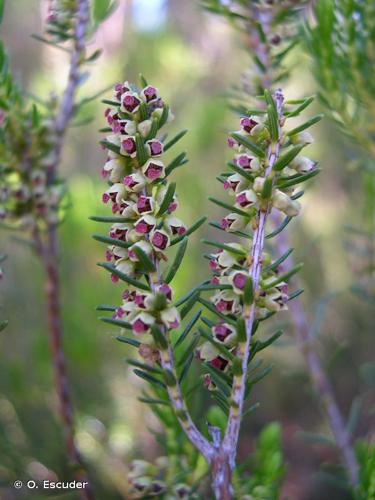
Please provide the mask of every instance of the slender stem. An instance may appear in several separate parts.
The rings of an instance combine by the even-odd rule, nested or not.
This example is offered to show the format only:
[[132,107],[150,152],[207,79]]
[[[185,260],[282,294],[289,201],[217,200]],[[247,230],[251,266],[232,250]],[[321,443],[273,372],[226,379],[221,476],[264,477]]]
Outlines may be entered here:
[[[77,480],[86,482],[85,488],[80,489],[80,498],[89,500],[94,498],[85,474],[80,454],[74,442],[74,425],[73,408],[70,395],[63,344],[63,330],[60,303],[60,290],[58,260],[58,246],[57,227],[55,223],[47,223],[47,229],[46,234],[42,236],[37,226],[32,233],[38,254],[42,261],[46,276],[46,291],[47,309],[51,352],[53,363],[56,390],[59,402],[59,411],[63,426],[64,435],[69,462],[74,469]],[[76,90],[79,84],[81,60],[85,50],[85,38],[89,17],[89,5],[88,0],[78,0],[77,8],[73,50],[71,55],[68,81],[55,119],[52,128],[54,143],[51,153],[51,163],[47,166],[48,178],[48,183],[52,184],[56,178],[57,170],[61,160],[61,154],[64,143],[65,134],[74,110]]]
[[[164,334],[167,338],[168,344],[168,349],[159,351],[162,368],[172,373],[176,384],[172,386],[167,385],[167,390],[170,400],[180,424],[189,439],[210,464],[214,454],[214,448],[198,429],[194,423],[183,399],[180,383],[179,383],[175,367],[173,351],[168,333],[165,327],[162,328]],[[156,277],[150,276],[150,282],[154,292],[158,285],[162,284],[160,269],[159,260],[154,256],[153,261],[157,270]]]
[[[349,433],[346,428],[345,420],[340,410],[336,400],[333,388],[326,374],[316,350],[314,340],[311,336],[311,330],[301,300],[295,299],[289,303],[289,307],[299,348],[305,359],[307,368],[312,382],[316,392],[322,402],[329,425],[341,455],[354,490],[358,488],[358,463],[353,449],[351,443],[351,438]],[[286,230],[280,234],[276,244],[278,252],[281,255],[290,248],[288,234]],[[286,270],[290,269],[295,265],[291,256],[290,256],[285,266]],[[293,283],[295,288],[300,288],[298,278],[294,276]]]
[[[327,377],[310,336],[309,324],[304,310],[300,300],[296,299],[290,302],[289,306],[294,322],[298,345],[305,359],[315,389],[321,396],[330,427],[347,469],[352,485],[356,489],[358,485],[358,464],[351,443],[350,436],[346,429],[345,422],[336,401],[333,389]],[[269,42],[263,44],[253,28],[253,34],[256,40],[252,48],[254,52],[261,61],[266,69],[261,75],[262,87],[267,88],[273,84],[271,49]],[[272,18],[272,11],[262,12],[255,5],[251,10],[251,17],[260,23],[268,41],[270,25]],[[289,247],[287,230],[283,231],[275,241],[281,256]],[[352,134],[365,149],[374,150],[374,147],[363,139],[359,140],[352,128],[348,126],[352,130]],[[293,259],[289,257],[289,268],[294,267]],[[347,125],[351,121],[343,112]],[[293,278],[296,288],[300,288],[297,283],[297,278]]]
[[[214,488],[217,499],[224,500],[232,498],[231,476],[234,469],[244,403],[249,359],[251,346],[252,332],[255,317],[256,305],[254,301],[246,318],[246,341],[239,346],[239,355],[242,359],[242,374],[234,376],[231,398],[231,406],[227,426],[219,455],[215,464],[216,477],[214,477]],[[249,273],[252,279],[255,297],[258,291],[262,267],[262,256],[264,245],[266,224],[271,210],[268,202],[258,210],[251,250],[251,262]],[[270,174],[279,154],[280,140],[269,145],[268,152],[268,164],[265,171],[265,177]],[[274,95],[279,121],[279,136],[281,136],[282,108],[284,99],[280,90],[276,90]]]

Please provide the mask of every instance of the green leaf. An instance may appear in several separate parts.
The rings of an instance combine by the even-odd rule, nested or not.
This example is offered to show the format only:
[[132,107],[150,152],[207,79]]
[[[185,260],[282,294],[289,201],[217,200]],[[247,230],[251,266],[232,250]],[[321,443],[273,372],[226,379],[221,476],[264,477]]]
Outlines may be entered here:
[[308,173],[300,175],[289,180],[287,179],[277,184],[277,188],[282,189],[307,181],[309,179],[314,177],[319,174],[321,170],[320,168],[316,168],[316,169]]
[[126,329],[131,330],[132,328],[131,324],[125,321],[103,316],[105,317],[99,317],[98,319],[106,323]]
[[201,315],[202,311],[203,310],[198,310],[194,315],[193,317],[186,326],[174,345],[174,349],[175,348],[182,344],[196,323]]
[[202,285],[207,284],[211,281],[209,280],[205,280],[205,281],[198,285],[192,289],[186,294],[177,301],[176,302],[174,305],[177,307],[187,302],[194,294],[199,293],[199,290]]
[[128,242],[107,236],[98,234],[93,234],[92,237],[96,240],[100,242],[105,243],[110,245],[114,245],[123,248],[128,248],[132,246],[134,244]]
[[230,253],[230,254],[237,255],[244,257],[248,256],[247,255],[246,251],[242,251],[242,250],[220,242],[203,239],[202,238],[202,243],[218,248],[222,249]]
[[160,380],[146,372],[143,371],[139,369],[134,369],[133,371],[136,375],[149,383],[153,386],[160,387],[164,389],[166,389],[166,385]]
[[291,148],[282,156],[276,161],[272,168],[276,171],[280,171],[281,170],[289,164],[300,152],[305,146],[306,145],[296,145]]
[[182,152],[170,162],[167,166],[165,170],[165,175],[168,176],[175,169],[182,165],[187,163],[189,161],[186,157],[186,152]]
[[249,218],[249,213],[246,212],[230,204],[217,199],[213,197],[209,197],[208,199],[212,202],[219,206],[228,210],[231,212],[233,212],[245,217]]
[[101,304],[99,305],[97,305],[96,308],[97,311],[109,311],[113,312],[116,311],[117,307],[113,305]]
[[150,272],[152,273],[156,271],[156,269],[155,265],[149,256],[143,251],[141,247],[136,244],[132,247],[132,248],[142,266],[142,267],[146,272]]
[[210,311],[215,315],[219,317],[225,321],[226,322],[231,324],[235,326],[237,322],[230,317],[219,312],[212,303],[206,300],[199,296],[198,301],[203,305]]
[[146,87],[148,86],[148,82],[147,81],[143,75],[142,72],[139,76],[140,82],[142,87]]
[[155,138],[157,134],[159,127],[159,121],[157,117],[155,117],[152,119],[152,123],[150,131],[146,138],[146,140],[150,140]]
[[273,181],[272,177],[268,176],[269,177],[266,177],[264,182],[261,194],[261,197],[266,200],[271,198],[272,195]]
[[310,96],[312,97],[307,98],[294,110],[290,112],[286,112],[285,115],[286,116],[289,118],[298,116],[301,112],[311,104],[314,100],[314,96]]
[[261,158],[265,158],[265,152],[257,145],[252,141],[246,137],[240,134],[236,133],[232,133],[231,136],[233,138],[239,143],[241,144],[254,153],[257,157]]
[[289,295],[288,300],[290,301],[302,294],[304,291],[304,289],[299,289],[295,291],[290,294]]
[[134,219],[131,219],[120,216],[90,216],[89,219],[96,222],[113,223],[130,223],[134,222]]
[[120,102],[118,101],[111,100],[105,99],[104,98],[101,102],[108,105],[118,107],[120,106]]
[[171,406],[171,403],[167,400],[152,398],[144,397],[140,397],[137,399],[141,402],[151,405],[160,405]]
[[294,250],[293,248],[289,248],[286,252],[275,261],[272,263],[265,267],[264,266],[263,272],[267,273],[268,272],[275,270],[280,264],[286,260],[293,251]]
[[271,288],[275,286],[283,281],[287,281],[289,279],[295,274],[300,271],[300,270],[303,266],[303,263],[299,263],[287,272],[270,281],[269,279],[264,281],[263,280],[261,285],[263,289],[267,289]]
[[186,238],[192,234],[194,232],[206,221],[207,217],[203,216],[194,223],[186,232],[181,235],[178,236],[171,240],[171,242],[170,246],[172,246],[176,244],[182,240],[182,239]]
[[315,115],[308,120],[302,124],[293,129],[287,133],[288,136],[292,136],[297,134],[310,127],[321,120],[324,116],[323,114],[317,114],[319,115]]
[[181,131],[169,141],[164,145],[164,152],[165,152],[178,142],[181,138],[185,136],[185,135],[188,131],[185,129]]
[[258,341],[256,351],[257,353],[273,344],[276,340],[282,336],[283,332],[282,330],[279,330],[273,334],[270,338],[265,341]]
[[158,125],[159,125],[159,129],[163,127],[166,123],[168,119],[169,113],[169,107],[168,105],[164,105],[161,117],[160,117]]
[[248,306],[252,305],[254,301],[254,298],[253,281],[250,275],[245,284],[243,298],[244,304]]
[[270,105],[267,107],[268,117],[268,125],[270,133],[271,138],[274,144],[277,142],[279,137],[278,120],[278,116],[277,111],[275,107]]
[[170,283],[173,279],[177,272],[181,264],[185,254],[188,243],[188,238],[184,238],[179,246],[173,263],[168,270],[167,274],[166,275],[163,279],[165,283]]
[[99,143],[105,147],[107,149],[116,153],[120,155],[120,147],[106,140],[100,140]]
[[189,298],[183,308],[182,308],[180,313],[181,319],[184,319],[194,306],[199,299],[200,295],[199,296],[199,291],[195,291]]
[[260,407],[260,403],[258,402],[257,402],[253,404],[243,412],[242,418],[244,418],[248,415],[252,413]]
[[[252,239],[252,235],[244,232],[245,231],[231,231],[231,235],[235,235],[241,237],[241,238]],[[222,228],[220,224],[220,223],[214,221],[210,221],[209,224],[211,226],[226,233],[225,229]]]
[[122,336],[117,336],[116,339],[117,340],[120,342],[128,344],[134,347],[139,348],[141,344],[142,343],[134,339]]
[[98,49],[94,51],[89,57],[85,59],[85,62],[88,63],[95,62],[101,55],[103,51],[102,49]]
[[[58,49],[63,51],[67,53],[70,53],[70,50],[56,42],[51,41],[36,34],[31,34],[31,37],[40,42]],[[1,7],[0,5],[0,9],[1,11]],[[1,3],[2,0],[0,0]],[[1,24],[1,19],[0,22]],[[1,16],[1,12],[0,14]]]
[[186,377],[188,373],[192,363],[194,359],[194,353],[192,353],[191,352],[182,368],[181,372],[178,379],[180,384],[181,384]]
[[230,162],[227,162],[228,167],[233,170],[248,181],[253,182],[254,180],[254,176],[247,172],[246,170],[239,166],[234,164],[235,163],[228,161]]
[[137,157],[141,167],[145,164],[149,157],[148,153],[145,146],[142,136],[137,132],[135,136],[136,147],[137,153]]
[[92,8],[93,10],[93,18],[96,25],[104,21],[114,11],[118,4],[112,0],[93,0]]
[[150,291],[150,287],[142,282],[139,281],[127,275],[116,269],[113,265],[109,264],[106,262],[96,264],[101,267],[102,267],[122,280],[129,284],[138,288],[142,290],[149,291]]
[[156,366],[152,366],[131,358],[126,358],[126,362],[130,365],[141,369],[147,372],[158,374],[162,374],[162,370]]
[[200,340],[199,335],[195,334],[194,333],[192,340],[184,350],[184,351],[181,357],[178,361],[177,365],[179,368],[185,364],[192,353],[194,354],[196,348]]
[[246,327],[246,323],[244,318],[242,317],[238,317],[237,320],[237,338],[239,343],[245,343],[247,339]]
[[161,330],[158,325],[155,324],[151,326],[151,333],[153,337],[156,344],[160,349],[165,350],[168,348],[168,343],[166,338],[164,334]]
[[265,236],[266,239],[270,239],[274,237],[280,233],[289,223],[292,219],[292,217],[291,216],[287,216],[283,221],[278,228],[271,233]]
[[176,183],[169,183],[166,193],[158,211],[157,216],[160,216],[164,214],[167,210],[170,204],[173,200],[176,188]]

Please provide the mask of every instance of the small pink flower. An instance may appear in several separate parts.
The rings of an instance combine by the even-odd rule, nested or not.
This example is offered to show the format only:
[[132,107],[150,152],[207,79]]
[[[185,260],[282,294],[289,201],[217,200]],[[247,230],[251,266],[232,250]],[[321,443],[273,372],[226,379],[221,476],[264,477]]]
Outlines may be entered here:
[[133,324],[133,331],[138,334],[147,332],[149,328],[147,324],[143,323],[144,322],[140,319],[137,319]]
[[150,102],[158,98],[158,92],[156,88],[150,85],[147,85],[142,91],[142,95],[145,97],[146,101],[146,102]]
[[163,176],[164,172],[164,166],[162,162],[155,160],[150,160],[143,166],[142,170],[146,178],[151,181],[155,180]]
[[139,214],[148,213],[152,212],[153,208],[153,198],[142,195],[140,195],[137,200],[136,206]]
[[161,250],[165,250],[168,246],[170,241],[168,236],[164,231],[160,230],[155,230],[151,238],[151,243],[156,249]]
[[121,141],[121,152],[132,157],[136,155],[136,142],[134,137],[128,137]]
[[152,139],[154,140],[147,141],[147,143],[146,143],[150,152],[150,155],[153,157],[161,156],[163,153],[164,147],[162,142],[156,139]]
[[227,365],[228,365],[228,361],[222,357],[221,356],[217,356],[217,357],[210,361],[209,362],[210,365],[216,368],[221,371],[224,371]]
[[242,126],[243,130],[249,133],[251,132],[251,130],[259,123],[252,117],[245,117],[240,120],[241,128]]
[[122,97],[122,106],[124,110],[130,113],[135,113],[139,108],[139,106],[141,102],[137,95],[133,93],[129,92],[126,92]]

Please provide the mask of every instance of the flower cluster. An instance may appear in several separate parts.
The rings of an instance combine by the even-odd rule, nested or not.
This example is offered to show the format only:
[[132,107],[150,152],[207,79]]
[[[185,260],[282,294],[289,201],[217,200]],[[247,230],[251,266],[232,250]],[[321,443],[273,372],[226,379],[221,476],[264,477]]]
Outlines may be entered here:
[[[127,287],[122,296],[123,304],[115,310],[113,318],[129,325],[135,335],[142,335],[140,354],[149,361],[157,360],[157,353],[154,349],[150,335],[153,325],[158,325],[167,330],[177,328],[180,322],[179,312],[172,304],[172,288],[161,280],[160,271],[161,263],[168,260],[165,251],[176,241],[184,236],[187,230],[185,224],[173,214],[178,206],[174,185],[168,182],[168,176],[172,169],[170,165],[166,166],[163,160],[164,150],[171,146],[158,137],[158,132],[163,125],[172,119],[172,114],[160,96],[157,88],[147,84],[140,90],[127,82],[114,86],[114,96],[105,112],[109,133],[101,143],[107,154],[107,159],[102,170],[102,176],[108,180],[108,189],[103,193],[102,200],[104,204],[110,205],[113,215],[110,219],[113,223],[106,238],[100,240],[110,242],[106,252],[106,268],[111,271],[112,282],[127,281]],[[181,155],[172,161],[173,168],[185,162]]]
[[[270,111],[257,115],[245,116],[240,119],[240,130],[231,134],[228,140],[228,145],[235,153],[228,165],[233,172],[223,174],[220,179],[224,188],[234,200],[233,206],[212,198],[216,204],[231,209],[231,213],[223,218],[218,226],[223,230],[243,238],[254,238],[259,226],[261,213],[267,219],[272,211],[280,212],[284,218],[282,226],[274,231],[277,235],[291,219],[299,214],[301,206],[297,200],[303,193],[297,189],[298,184],[319,173],[315,162],[299,154],[303,148],[313,142],[312,136],[302,126],[288,133],[283,130],[285,119],[275,117],[276,129],[272,127],[272,113],[276,112],[273,106],[269,106]],[[255,263],[250,251],[243,243],[233,243],[207,242],[219,248],[217,252],[208,255],[210,268],[213,273],[210,285],[205,288],[216,290],[210,299],[219,321],[211,324],[210,340],[205,341],[198,349],[198,356],[200,360],[220,371],[229,371],[233,366],[233,360],[239,353],[241,340],[238,333],[237,318],[248,318],[250,305],[254,306],[254,321],[259,322],[276,313],[287,309],[289,296],[287,279],[301,267],[297,266],[288,273],[283,265],[291,250],[281,257],[274,259],[260,247],[259,263]],[[252,278],[254,265],[259,265],[261,269],[257,286],[254,290]],[[206,385],[211,389],[216,388],[208,373],[205,377]]]
[[[64,190],[62,184],[57,182],[49,183],[48,178],[48,167],[51,163],[50,156],[54,140],[51,134],[52,119],[50,115],[42,116],[36,106],[31,104],[26,100],[18,86],[13,80],[11,73],[7,70],[8,64],[7,55],[3,54],[3,66],[0,72],[0,129],[2,137],[0,144],[0,219],[8,223],[30,228],[38,221],[57,222],[57,213]],[[55,104],[52,100],[48,105],[49,109],[53,111]]]
[[[231,164],[237,172],[227,176],[223,181],[223,188],[235,199],[234,206],[234,211],[221,220],[221,227],[229,232],[244,230],[247,226],[256,216],[257,210],[265,205],[263,194],[266,179],[264,175],[268,160],[259,158],[246,146],[246,139],[259,142],[261,144],[266,142],[270,136],[264,120],[258,116],[247,116],[240,120],[240,130],[232,135],[238,138],[229,137],[228,146],[235,152]],[[274,208],[291,217],[298,215],[301,207],[299,202],[292,197],[295,191],[294,186],[283,187],[282,180],[291,176],[311,172],[315,169],[316,163],[303,156],[295,158],[279,177],[280,183],[272,191],[271,202]],[[297,138],[307,144],[312,141],[310,134],[306,133]]]
[[[144,498],[146,494],[149,497],[163,498],[165,500],[186,500],[191,497],[191,488],[188,484],[182,483],[175,483],[169,479],[168,470],[170,466],[168,457],[161,456],[157,458],[153,464],[143,460],[135,460],[131,463],[129,476],[130,490],[132,494],[132,498]],[[177,460],[184,462],[183,457],[179,456]],[[187,469],[187,464],[184,465]],[[183,467],[182,463],[179,464]]]

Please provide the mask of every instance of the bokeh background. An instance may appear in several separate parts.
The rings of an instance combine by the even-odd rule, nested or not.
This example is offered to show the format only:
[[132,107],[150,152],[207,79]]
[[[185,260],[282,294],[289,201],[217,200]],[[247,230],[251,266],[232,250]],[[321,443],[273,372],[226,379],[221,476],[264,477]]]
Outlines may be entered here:
[[[100,202],[103,183],[99,174],[104,157],[98,143],[104,107],[98,99],[86,107],[80,119],[94,121],[70,129],[64,151],[63,174],[68,180],[71,205],[61,229],[61,267],[66,351],[77,422],[77,441],[90,468],[99,499],[126,498],[128,465],[133,457],[153,458],[159,454],[158,445],[150,429],[158,429],[158,423],[147,407],[136,400],[142,384],[125,364],[129,348],[113,339],[117,330],[97,321],[97,303],[118,303],[120,291],[95,264],[102,259],[102,247],[89,236],[98,229],[88,216],[106,214]],[[181,218],[189,224],[205,213],[217,220],[222,213],[208,203],[207,197],[221,192],[215,179],[227,160],[226,131],[237,128],[235,115],[227,108],[223,92],[231,85],[239,82],[241,73],[250,64],[239,36],[221,20],[202,12],[196,0],[120,0],[118,10],[106,21],[92,40],[92,47],[104,48],[103,56],[93,65],[91,77],[79,92],[86,98],[123,79],[136,80],[141,71],[170,103],[176,117],[169,130],[190,129],[180,145],[188,151],[189,163],[175,173],[179,193]],[[291,224],[296,257],[306,262],[301,274],[305,291],[302,298],[318,341],[319,350],[345,416],[358,413],[354,435],[365,436],[371,426],[371,383],[375,379],[371,338],[375,318],[369,300],[357,285],[363,281],[368,259],[367,239],[352,229],[370,230],[371,208],[366,202],[364,178],[358,165],[359,153],[328,119],[313,130],[316,140],[309,154],[319,161],[323,171],[304,198],[302,218]],[[45,322],[42,270],[20,234],[1,231],[1,250],[8,254],[0,301],[10,322],[0,339],[0,498],[19,498],[7,488],[15,479],[48,474],[62,478],[68,474],[56,407]],[[278,421],[283,425],[283,445],[287,467],[283,497],[301,500],[345,499],[345,493],[324,475],[324,463],[338,460],[316,396],[311,388],[300,353],[296,347],[287,313],[279,315],[285,334],[264,357],[275,366],[269,376],[258,385],[253,398],[261,407],[245,420],[240,455],[248,455],[260,430],[267,422]],[[1,34],[10,52],[13,68],[23,85],[33,94],[44,96],[64,87],[68,65],[65,54],[29,38],[31,33],[42,33],[44,13],[38,0],[17,0],[8,3]],[[186,261],[175,283],[178,296],[209,274],[201,238],[214,235],[208,224],[192,237]],[[315,92],[309,59],[298,49],[291,58],[292,78],[284,92],[295,99]],[[211,405],[209,393],[203,391],[194,400],[198,410]],[[310,432],[326,437],[311,443]],[[262,328],[264,337],[275,329],[271,325]],[[58,498],[75,498],[67,493]]]

